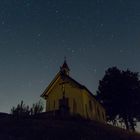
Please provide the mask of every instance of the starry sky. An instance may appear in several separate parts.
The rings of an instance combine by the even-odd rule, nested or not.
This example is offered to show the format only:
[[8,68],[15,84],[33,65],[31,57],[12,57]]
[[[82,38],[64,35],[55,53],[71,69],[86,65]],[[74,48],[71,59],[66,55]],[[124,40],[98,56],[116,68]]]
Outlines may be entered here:
[[95,94],[98,86],[98,82],[104,75],[105,70],[110,67],[115,66],[121,69],[125,69],[129,68],[130,70],[140,72],[140,62],[139,64],[140,56],[140,0],[1,0],[0,3],[0,112],[10,112],[10,108],[18,104],[22,99],[27,104],[31,104],[38,101],[40,99],[40,95],[57,73],[64,60],[65,55],[67,58],[67,62],[71,70],[70,75],[72,77],[79,82],[84,85]]

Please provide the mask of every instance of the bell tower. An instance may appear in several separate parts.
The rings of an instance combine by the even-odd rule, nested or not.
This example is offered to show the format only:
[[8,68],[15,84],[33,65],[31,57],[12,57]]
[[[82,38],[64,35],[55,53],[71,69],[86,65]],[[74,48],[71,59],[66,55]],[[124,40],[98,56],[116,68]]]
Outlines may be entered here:
[[69,75],[70,70],[67,64],[66,57],[64,59],[64,63],[63,64],[60,68],[60,72],[64,74]]

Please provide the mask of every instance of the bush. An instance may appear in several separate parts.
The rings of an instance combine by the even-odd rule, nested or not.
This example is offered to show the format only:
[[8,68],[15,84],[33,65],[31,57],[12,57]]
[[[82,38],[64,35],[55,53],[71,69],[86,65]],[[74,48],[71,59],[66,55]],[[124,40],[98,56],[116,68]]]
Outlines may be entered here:
[[11,112],[12,115],[16,117],[26,117],[31,115],[35,115],[42,112],[44,108],[42,103],[41,102],[41,101],[38,102],[33,104],[31,108],[27,105],[25,105],[22,99],[21,103],[19,103],[16,107],[12,107]]

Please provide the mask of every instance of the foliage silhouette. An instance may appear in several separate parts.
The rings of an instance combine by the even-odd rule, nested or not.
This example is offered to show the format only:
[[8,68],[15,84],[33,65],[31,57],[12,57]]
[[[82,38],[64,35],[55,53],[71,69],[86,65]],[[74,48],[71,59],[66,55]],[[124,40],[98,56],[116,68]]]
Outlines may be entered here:
[[42,112],[44,108],[42,102],[40,101],[38,102],[33,104],[30,110],[31,114],[31,115],[35,115]]
[[29,116],[30,112],[30,109],[28,105],[26,106],[23,101],[22,99],[21,103],[18,104],[17,107],[12,107],[11,111],[11,115],[12,114],[16,117],[25,117]]
[[41,102],[41,101],[38,102],[33,104],[31,108],[27,105],[26,106],[22,100],[21,103],[19,103],[16,107],[12,107],[11,112],[12,115],[16,117],[26,117],[31,115],[35,115],[42,112],[44,108],[42,103]]
[[106,71],[104,76],[103,79],[99,81],[99,85],[97,93],[97,98],[103,105],[106,108],[107,116],[108,121],[112,121],[114,125],[115,124],[117,120],[122,121],[125,125],[127,130],[131,130],[135,131],[135,128],[137,120],[140,118],[140,113],[139,109],[140,103],[140,86],[139,73],[135,72],[131,72],[130,70],[122,71],[120,70],[116,67],[111,67],[113,68],[110,68]]

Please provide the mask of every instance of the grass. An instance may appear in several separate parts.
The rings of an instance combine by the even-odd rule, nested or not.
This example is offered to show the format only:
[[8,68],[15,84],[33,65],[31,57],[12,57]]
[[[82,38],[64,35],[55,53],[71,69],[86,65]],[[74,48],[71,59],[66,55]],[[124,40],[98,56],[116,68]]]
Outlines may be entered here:
[[3,140],[60,140],[74,140],[124,140],[140,140],[140,135],[136,133],[134,133],[128,132],[122,129],[118,128],[105,124],[104,124],[97,122],[91,121],[87,121],[80,119],[81,120],[75,119],[64,119],[66,120],[56,118],[42,119],[33,118],[23,119],[17,119],[10,117],[8,118],[1,118],[0,121],[0,139]]

